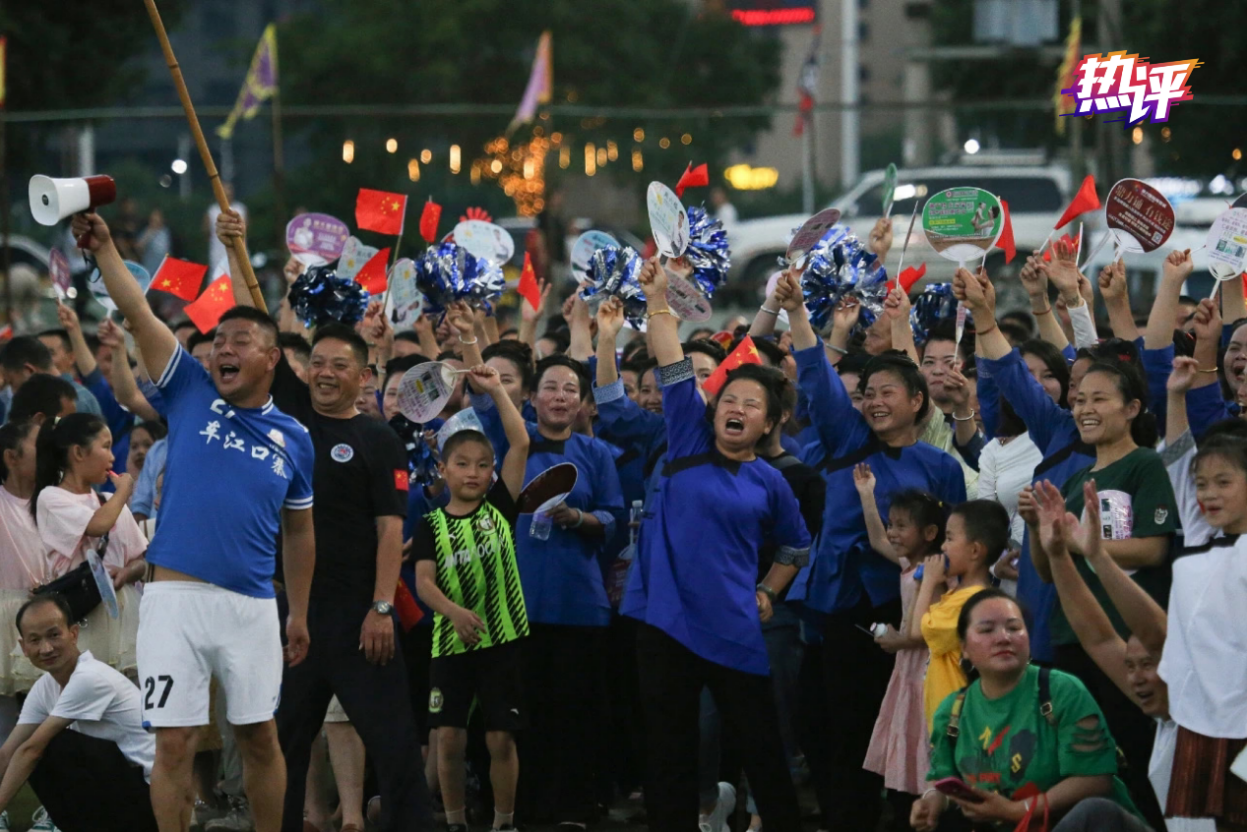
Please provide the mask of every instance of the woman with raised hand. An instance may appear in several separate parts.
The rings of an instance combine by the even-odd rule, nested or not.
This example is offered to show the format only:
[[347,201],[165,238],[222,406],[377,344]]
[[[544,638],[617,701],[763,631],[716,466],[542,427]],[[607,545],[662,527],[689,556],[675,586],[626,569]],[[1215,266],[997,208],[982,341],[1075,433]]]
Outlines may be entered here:
[[[749,365],[733,371],[709,409],[695,383],[692,362],[685,355],[678,336],[679,322],[666,305],[666,275],[656,259],[644,263],[639,278],[648,300],[649,332],[662,381],[668,440],[666,475],[641,541],[621,613],[638,619],[637,647],[650,776],[646,790],[649,826],[661,832],[684,832],[698,823],[698,709],[702,687],[710,687],[727,732],[750,750],[743,764],[767,829],[794,832],[800,828],[799,810],[781,740],[761,623],[771,616],[771,599],[784,590],[807,559],[810,540],[795,496],[781,473],[757,455],[756,448],[780,420],[781,404],[771,376]],[[757,581],[759,551],[767,542],[776,545],[774,563],[761,583]]]
[[[805,591],[805,605],[824,614],[823,639],[837,648],[824,651],[828,712],[836,715],[837,744],[830,752],[828,777],[824,784],[834,815],[827,820],[834,828],[872,829],[881,811],[882,777],[862,769],[873,727],[894,668],[894,656],[880,650],[858,630],[879,623],[901,624],[900,567],[873,551],[860,501],[832,497],[827,504]],[[864,399],[859,413],[809,323],[797,272],[791,269],[777,281],[776,299],[788,312],[800,387],[808,399],[816,440],[806,446],[803,461],[819,469],[827,484],[827,495],[854,495],[853,466],[865,461],[875,473],[878,510],[886,516],[893,496],[904,489],[923,489],[949,505],[965,501],[965,477],[955,458],[918,440],[922,422],[931,407],[926,383],[917,365],[904,354],[887,352],[871,359],[862,370],[858,387]],[[853,667],[853,684],[845,684],[843,673]]]

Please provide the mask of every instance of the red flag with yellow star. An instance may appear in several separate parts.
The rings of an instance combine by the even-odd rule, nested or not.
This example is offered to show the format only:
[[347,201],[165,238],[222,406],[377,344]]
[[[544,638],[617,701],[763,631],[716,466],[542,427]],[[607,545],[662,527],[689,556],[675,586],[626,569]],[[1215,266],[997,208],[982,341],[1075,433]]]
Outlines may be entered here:
[[535,310],[540,306],[541,292],[531,260],[531,253],[525,252],[523,267],[517,288],[517,293],[529,303],[531,307]]
[[196,300],[185,307],[184,312],[200,331],[205,334],[215,327],[224,313],[235,306],[231,277],[225,274],[212,283]]
[[708,396],[716,396],[725,383],[729,372],[746,364],[762,364],[759,353],[751,337],[746,335],[737,347],[706,380],[702,386]]
[[198,295],[207,271],[207,266],[167,256],[162,261],[149,288],[168,293],[187,301],[194,301]]
[[406,195],[361,188],[358,193],[355,216],[358,228],[396,236],[402,234],[407,199]]
[[355,281],[362,285],[371,295],[375,296],[384,293],[387,287],[387,266],[391,248],[387,247],[377,252],[361,269],[355,276]]

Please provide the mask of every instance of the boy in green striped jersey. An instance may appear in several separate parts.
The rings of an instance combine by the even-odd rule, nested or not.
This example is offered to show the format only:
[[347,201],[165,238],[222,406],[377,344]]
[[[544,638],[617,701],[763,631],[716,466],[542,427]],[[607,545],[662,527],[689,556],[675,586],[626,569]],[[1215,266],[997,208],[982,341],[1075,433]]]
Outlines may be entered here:
[[497,371],[481,364],[470,371],[474,387],[490,394],[497,408],[510,446],[497,481],[491,484],[495,464],[494,450],[486,435],[472,429],[453,433],[442,446],[439,468],[451,496],[447,505],[424,516],[413,535],[418,595],[435,612],[430,680],[429,725],[438,731],[438,770],[449,832],[466,832],[465,799],[465,753],[469,710],[474,699],[478,699],[484,715],[495,804],[494,829],[513,829],[515,791],[519,769],[513,733],[526,727],[518,640],[530,634],[516,560],[513,531],[518,515],[516,500],[523,484],[530,440],[522,417],[503,388]]

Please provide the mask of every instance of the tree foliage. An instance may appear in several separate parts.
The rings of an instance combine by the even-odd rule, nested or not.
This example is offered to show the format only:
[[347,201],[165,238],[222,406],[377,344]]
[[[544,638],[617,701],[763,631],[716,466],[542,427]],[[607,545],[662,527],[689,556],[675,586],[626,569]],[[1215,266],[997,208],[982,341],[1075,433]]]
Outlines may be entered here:
[[[779,84],[779,42],[681,0],[549,0],[539,3],[504,0],[459,0],[455,3],[414,3],[409,0],[326,0],[314,11],[280,25],[284,104],[492,104],[503,108],[498,115],[317,119],[307,131],[312,147],[311,164],[291,174],[291,203],[314,198],[350,204],[359,185],[432,193],[468,204],[483,204],[505,214],[514,210],[495,186],[470,187],[467,174],[471,159],[483,157],[485,143],[502,135],[524,91],[538,38],[545,29],[553,32],[553,105],[670,108],[760,104]],[[604,173],[641,190],[654,177],[672,181],[690,160],[718,162],[768,124],[768,119],[608,119],[591,115],[556,115],[535,124],[548,136],[558,131],[573,148],[571,170],[582,169],[584,142],[616,142],[618,157]],[[433,151],[435,164],[422,167],[420,184],[414,187],[407,177],[407,162],[425,147]],[[644,174],[635,174],[630,165],[633,130],[644,128]],[[451,177],[445,164],[450,144],[462,147],[463,173]],[[348,137],[357,144],[354,164],[343,165],[340,145]],[[547,182],[559,176],[557,150],[546,157]],[[396,137],[400,148],[393,156],[383,150],[387,138]],[[518,130],[512,143],[531,137],[532,126]],[[671,149],[660,151],[657,139],[666,136]],[[688,148],[678,141],[685,132],[694,138]]]

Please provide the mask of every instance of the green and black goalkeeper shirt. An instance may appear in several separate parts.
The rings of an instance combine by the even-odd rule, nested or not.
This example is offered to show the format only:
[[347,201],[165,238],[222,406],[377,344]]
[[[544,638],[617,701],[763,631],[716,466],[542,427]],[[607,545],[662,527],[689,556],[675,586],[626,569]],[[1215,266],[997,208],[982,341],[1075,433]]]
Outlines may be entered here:
[[416,559],[435,562],[437,586],[450,601],[475,613],[487,626],[476,645],[467,645],[458,636],[450,619],[435,612],[432,654],[434,658],[478,650],[527,636],[530,632],[516,558],[513,530],[518,517],[518,507],[506,486],[500,478],[476,510],[465,516],[452,515],[444,509],[436,509],[423,517],[413,534],[413,549]]

